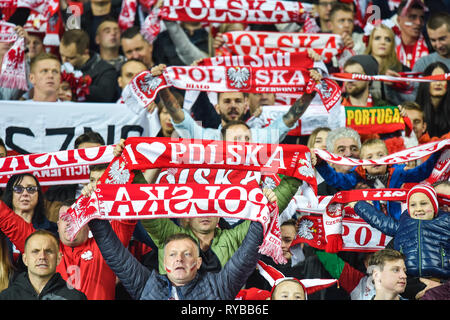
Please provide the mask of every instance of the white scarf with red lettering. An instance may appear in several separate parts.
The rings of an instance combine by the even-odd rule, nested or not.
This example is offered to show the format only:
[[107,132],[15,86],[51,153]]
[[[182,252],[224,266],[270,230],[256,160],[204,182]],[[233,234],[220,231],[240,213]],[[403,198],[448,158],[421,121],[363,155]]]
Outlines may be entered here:
[[83,149],[76,149],[59,151],[55,152],[38,154],[20,155],[0,158],[0,187],[4,187],[8,181],[9,177],[14,174],[29,172],[33,173],[39,180],[40,184],[44,186],[53,185],[81,183],[85,183],[89,182],[89,165],[108,163],[114,158],[113,153],[114,145],[109,146],[102,146]]
[[375,160],[349,158],[334,154],[326,150],[314,149],[315,154],[327,162],[331,162],[337,164],[350,166],[371,165],[388,165],[398,163],[403,163],[420,159],[426,157],[435,152],[442,150],[442,152],[430,176],[427,180],[430,184],[439,181],[450,179],[450,139],[446,139],[439,141],[431,142],[406,149]]
[[221,34],[224,41],[224,48],[228,51],[230,55],[258,55],[274,53],[278,51],[289,52],[305,52],[310,48],[323,57],[322,58],[324,63],[329,63],[334,56],[339,56],[344,48],[341,36],[336,34],[318,33],[293,33],[271,32],[245,31],[234,31]]
[[61,219],[70,222],[69,234],[74,238],[79,230],[92,219],[103,219],[107,220],[120,219],[191,218],[205,216],[245,219],[259,222],[263,225],[264,239],[259,249],[260,253],[270,256],[278,263],[285,263],[281,248],[281,236],[278,224],[278,209],[276,205],[270,204],[263,194],[261,189],[257,187],[237,185],[165,184],[146,185],[134,184],[99,184],[96,190],[89,198],[82,196],[76,202]]
[[448,81],[450,78],[450,73],[440,74],[439,75],[421,76],[408,75],[408,73],[404,73],[404,75],[399,77],[390,76],[384,75],[368,75],[362,74],[340,73],[332,73],[328,78],[339,81],[381,81],[398,83],[399,82],[423,82],[444,81]]
[[327,110],[331,109],[340,99],[341,93],[340,87],[333,81],[325,77],[317,84],[309,75],[308,69],[315,67],[315,63],[307,57],[307,53],[278,53],[270,55],[233,57],[220,57],[208,59],[202,63],[212,65],[190,66],[168,66],[160,77],[153,77],[150,71],[145,71],[135,76],[123,91],[122,96],[126,104],[139,105],[145,106],[154,101],[156,95],[161,89],[173,86],[180,89],[219,92],[233,92],[237,91],[258,93],[267,92],[301,93],[305,92],[310,93],[314,91],[318,92]]
[[0,76],[0,87],[19,89],[27,91],[28,87],[26,74],[25,45],[24,38],[18,37],[14,30],[15,25],[0,20],[0,42],[5,42],[10,43],[14,42],[10,49],[4,54],[1,65]]

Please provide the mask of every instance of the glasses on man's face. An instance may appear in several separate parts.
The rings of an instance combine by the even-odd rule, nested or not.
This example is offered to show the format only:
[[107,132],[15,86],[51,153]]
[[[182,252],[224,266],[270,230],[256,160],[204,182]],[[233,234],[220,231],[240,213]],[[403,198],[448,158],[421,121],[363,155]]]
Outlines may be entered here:
[[25,189],[29,194],[33,194],[38,191],[38,187],[36,186],[32,186],[24,187],[20,185],[15,185],[17,186],[13,186],[13,191],[18,194],[22,194],[24,191]]

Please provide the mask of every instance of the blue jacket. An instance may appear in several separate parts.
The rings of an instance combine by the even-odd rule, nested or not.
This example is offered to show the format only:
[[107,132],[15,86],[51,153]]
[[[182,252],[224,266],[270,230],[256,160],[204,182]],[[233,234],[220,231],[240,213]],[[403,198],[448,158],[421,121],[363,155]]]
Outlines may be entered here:
[[[245,238],[240,247],[219,273],[210,272],[198,273],[194,279],[185,285],[176,288],[179,298],[183,300],[233,300],[239,291],[243,287],[251,273],[255,270],[257,263],[261,256],[257,251],[263,240],[263,228],[259,222],[252,222]],[[120,242],[111,227],[109,222],[104,220],[93,220],[89,222],[89,226],[107,264],[115,273],[133,299],[140,300],[167,300],[171,295],[172,285],[166,275],[161,275],[155,270],[150,270],[137,261],[125,247]]]
[[405,264],[409,275],[420,277],[436,277],[445,279],[450,278],[450,213],[443,211],[439,211],[436,217],[431,220],[412,219],[406,209],[402,214],[399,221],[396,220],[375,209],[372,205],[364,201],[358,201],[354,208],[357,214],[373,227],[379,230],[383,233],[394,238],[394,249],[403,253],[406,257]]
[[[406,170],[404,169],[406,165],[402,164],[401,165],[395,164],[387,168],[390,172],[388,182],[385,188],[400,188],[405,183],[418,183],[428,178],[430,175],[441,153],[440,151],[434,153],[422,164],[412,169]],[[340,173],[336,171],[324,161],[323,161],[315,167],[319,173],[330,186],[344,190],[351,190],[360,182],[365,182],[365,170],[358,166],[353,168],[347,173]],[[387,204],[387,210],[390,216],[397,220],[399,220],[401,213],[401,204],[390,200]],[[378,201],[374,201],[374,204],[377,209],[380,209],[380,205]]]

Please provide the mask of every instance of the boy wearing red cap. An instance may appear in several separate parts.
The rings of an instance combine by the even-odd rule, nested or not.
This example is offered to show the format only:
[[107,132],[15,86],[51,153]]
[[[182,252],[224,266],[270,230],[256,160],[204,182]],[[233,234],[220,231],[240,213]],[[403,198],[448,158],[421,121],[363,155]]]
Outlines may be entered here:
[[403,212],[398,221],[377,210],[371,205],[364,201],[358,201],[354,207],[355,212],[362,218],[372,226],[389,236],[394,237],[394,249],[403,253],[406,257],[405,263],[407,268],[408,275],[419,277],[434,277],[442,280],[450,278],[450,263],[449,259],[450,249],[450,217],[449,213],[439,209],[438,201],[436,192],[432,186],[424,184],[419,184],[410,189],[407,195],[407,211]]

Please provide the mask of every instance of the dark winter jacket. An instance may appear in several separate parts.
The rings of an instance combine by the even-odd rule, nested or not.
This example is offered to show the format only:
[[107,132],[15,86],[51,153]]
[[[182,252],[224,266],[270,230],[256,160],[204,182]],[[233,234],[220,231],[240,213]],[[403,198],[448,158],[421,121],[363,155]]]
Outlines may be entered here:
[[379,230],[383,233],[394,238],[394,249],[403,253],[406,257],[405,263],[408,275],[423,277],[435,277],[443,279],[450,278],[450,214],[441,210],[433,220],[421,220],[411,218],[408,212],[404,211],[398,221],[384,214],[365,201],[358,201],[354,208],[356,213],[373,227]]
[[85,294],[73,288],[69,289],[65,280],[64,281],[59,273],[55,273],[42,290],[40,294],[37,294],[30,281],[27,272],[23,272],[18,275],[12,284],[6,289],[0,292],[0,300],[87,300]]
[[450,300],[450,280],[439,286],[433,288],[426,291],[424,295],[421,299],[422,300]]
[[[185,300],[233,300],[255,268],[260,256],[258,249],[263,239],[263,230],[261,224],[253,221],[241,246],[220,272],[216,273],[209,272],[198,273],[192,281],[183,286],[176,287],[177,293],[180,299]],[[160,275],[157,271],[148,269],[136,260],[127,249],[123,247],[115,235],[108,222],[103,220],[93,220],[89,222],[89,226],[106,262],[116,274],[133,299],[140,300],[167,300],[171,295],[172,285],[166,275]]]
[[118,73],[115,68],[110,64],[101,58],[99,54],[91,51],[89,60],[80,68],[84,75],[88,75],[92,78],[92,82],[89,88],[89,95],[86,96],[86,102],[94,102],[109,103],[116,102],[118,98],[117,89],[116,91]]

